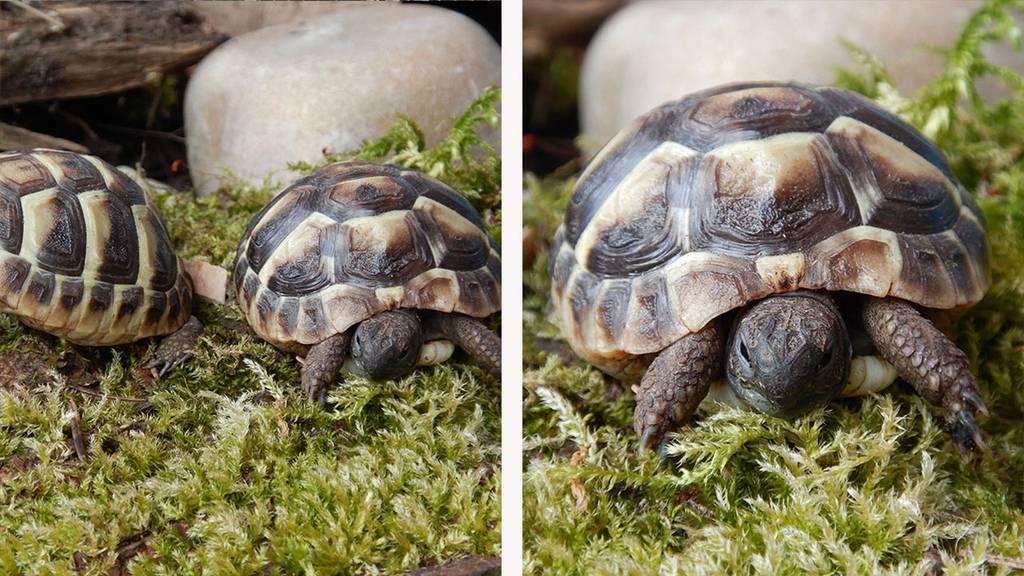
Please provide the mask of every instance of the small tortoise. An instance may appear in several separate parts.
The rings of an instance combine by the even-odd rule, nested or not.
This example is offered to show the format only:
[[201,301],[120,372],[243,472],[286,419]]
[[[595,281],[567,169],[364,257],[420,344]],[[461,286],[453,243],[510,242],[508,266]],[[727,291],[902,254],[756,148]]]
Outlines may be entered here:
[[456,191],[414,170],[362,162],[343,162],[327,166],[287,187],[252,219],[238,249],[231,279],[240,305],[256,334],[284,350],[305,356],[301,382],[310,399],[324,404],[326,385],[332,381],[348,356],[352,372],[373,379],[397,378],[410,372],[416,365],[446,361],[455,343],[495,377],[500,374],[500,339],[479,321],[500,309],[500,256],[475,209]]
[[96,157],[60,151],[40,149],[0,154],[0,312],[14,314],[28,326],[85,346],[110,346],[173,333],[159,346],[149,366],[162,376],[188,357],[202,326],[191,314],[192,286],[158,216],[142,188],[132,178]]
[[564,333],[577,354],[617,378],[639,383],[633,424],[642,446],[664,448],[664,437],[693,414],[703,399],[716,389],[743,405],[774,415],[793,417],[836,397],[881,389],[900,376],[943,413],[944,425],[958,448],[966,455],[983,447],[974,414],[987,412],[964,354],[926,318],[960,312],[978,302],[989,286],[989,257],[983,217],[970,194],[956,181],[940,151],[913,128],[861,96],[838,89],[793,83],[747,83],[717,87],[659,106],[616,135],[590,163],[577,182],[565,219],[554,240],[551,259],[552,299]]

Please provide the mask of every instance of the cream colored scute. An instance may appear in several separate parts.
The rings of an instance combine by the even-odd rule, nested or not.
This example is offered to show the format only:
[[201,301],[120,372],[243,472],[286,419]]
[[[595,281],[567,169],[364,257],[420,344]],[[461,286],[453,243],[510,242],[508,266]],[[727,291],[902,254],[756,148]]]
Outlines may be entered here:
[[[397,230],[404,230],[407,225],[406,220],[409,216],[409,211],[391,211],[376,215],[356,218],[345,221],[343,226],[352,242],[348,248],[350,252],[355,251],[370,253],[384,253],[388,247]],[[277,253],[280,248],[270,260],[278,260]]]
[[[697,155],[692,149],[674,142],[664,142],[637,163],[631,171],[617,184],[615,189],[592,218],[576,243],[575,252],[577,261],[583,263],[587,262],[591,251],[599,239],[601,233],[619,226],[644,214],[646,206],[665,194],[667,182],[670,172],[680,166],[688,159]],[[669,211],[669,217],[680,214]]]
[[88,155],[81,155],[80,157],[93,166],[94,166],[101,176],[107,189],[113,189],[115,185],[115,181],[114,176],[105,164],[105,163],[98,158]]
[[[943,182],[958,209],[962,204],[959,191],[939,169],[907,146],[878,129],[850,117],[840,116],[831,123],[826,133],[849,139],[854,142],[862,149],[864,154],[884,161],[892,171],[902,179],[910,181],[917,179],[934,180]],[[860,179],[853,179],[852,184],[863,222],[868,222],[881,203],[885,200],[880,190],[870,186],[865,188],[858,185]]]
[[137,284],[146,288],[150,287],[154,272],[153,263],[156,258],[155,249],[158,241],[148,223],[150,218],[154,217],[149,207],[144,205],[137,205],[132,207],[133,216],[135,220],[139,245],[139,266]]
[[50,209],[50,203],[57,195],[57,191],[55,190],[37,192],[21,198],[23,217],[22,244],[19,255],[30,262],[37,262],[36,257],[47,240],[53,224],[53,215]]
[[88,279],[96,279],[98,269],[102,266],[104,258],[103,254],[105,245],[111,234],[111,224],[106,207],[106,199],[109,193],[105,191],[93,191],[80,194],[77,197],[82,208],[86,231],[86,242],[85,259],[82,277]]
[[402,292],[403,298],[402,306],[409,308],[423,308],[425,304],[419,297],[421,289],[428,289],[427,295],[430,299],[431,308],[438,311],[449,312],[453,311],[460,299],[460,290],[457,275],[454,271],[441,268],[433,268],[418,275],[407,283]]
[[[265,286],[274,273],[293,262],[301,260],[308,252],[321,250],[319,245],[323,240],[325,230],[338,224],[328,216],[318,213],[313,213],[296,226],[281,242],[266,261],[260,270],[259,277],[261,284]],[[333,259],[321,258],[320,265],[328,268],[327,273],[329,278],[334,278]],[[357,220],[362,219],[349,220],[350,225]]]
[[[431,234],[426,234],[435,263],[441,262],[447,253],[446,241],[450,243],[454,243],[466,238],[476,237],[489,246],[489,241],[485,233],[479,228],[460,214],[445,205],[424,196],[419,196],[413,205],[413,211],[427,214],[436,221],[440,229],[440,237],[435,237]],[[393,211],[374,217],[379,218],[397,212]]]
[[690,252],[670,262],[665,268],[665,273],[671,309],[680,315],[679,319],[689,332],[694,332],[703,327],[706,323],[720,314],[744,303],[743,297],[733,283],[716,286],[707,286],[707,290],[692,292],[685,289],[683,283],[690,275],[709,270],[740,270],[747,265],[742,259],[708,252]]
[[403,286],[390,286],[392,287],[379,288],[375,289],[375,295],[377,299],[385,309],[392,309],[400,307],[404,299],[405,290]]
[[782,183],[791,179],[794,174],[802,174],[817,163],[813,150],[814,142],[822,138],[820,134],[799,132],[790,132],[760,139],[736,142],[724,145],[708,153],[708,159],[716,161],[719,167],[719,193],[727,193],[731,196],[762,197],[771,197]]
[[798,286],[803,276],[805,268],[805,257],[803,253],[793,253],[780,255],[759,257],[756,262],[756,268],[758,273],[769,287],[776,290],[784,290],[793,289]]
[[[894,283],[899,279],[903,264],[902,255],[895,232],[869,226],[858,226],[840,232],[829,238],[818,243],[808,251],[808,261],[816,268],[817,276],[826,281],[824,286],[806,286],[814,288],[832,287],[881,297],[888,295]],[[885,253],[869,259],[858,253],[858,242],[871,241],[885,246]],[[849,257],[852,262],[844,269],[834,269],[831,260],[849,250],[853,251]],[[848,271],[850,276],[842,279],[838,275]]]

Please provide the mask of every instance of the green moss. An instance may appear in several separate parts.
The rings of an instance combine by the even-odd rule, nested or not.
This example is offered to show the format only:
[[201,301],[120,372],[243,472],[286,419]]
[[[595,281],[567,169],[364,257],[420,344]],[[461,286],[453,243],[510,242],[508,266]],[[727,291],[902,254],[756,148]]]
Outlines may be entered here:
[[[838,84],[866,93],[928,132],[945,149],[956,173],[977,198],[987,217],[993,258],[993,285],[985,299],[954,327],[953,336],[969,355],[993,415],[981,424],[990,449],[977,466],[962,463],[925,403],[903,384],[878,396],[837,402],[792,422],[723,407],[703,413],[673,440],[671,464],[660,468],[655,454],[638,454],[631,424],[634,396],[626,387],[573,360],[549,316],[544,255],[525,276],[525,444],[524,529],[527,574],[924,573],[940,558],[948,574],[1009,572],[992,556],[1024,557],[1024,329],[1024,79],[1015,72],[996,68],[983,59],[980,47],[989,42],[1020,42],[1021,32],[1008,15],[1024,6],[1020,1],[986,3],[968,23],[958,43],[948,51],[945,72],[911,98],[897,94],[881,64],[859,51],[862,69],[841,71]],[[540,182],[528,180],[527,225],[551,233],[571,186],[563,178]],[[1000,77],[1010,96],[988,105],[975,92],[976,81],[987,74]]]
[[[398,382],[372,383],[352,375],[328,394],[332,408],[323,412],[301,398],[298,362],[230,324],[243,319],[238,309],[200,305],[197,313],[207,326],[192,360],[165,381],[156,382],[140,367],[150,344],[142,343],[100,353],[99,371],[82,362],[74,348],[21,327],[12,317],[0,316],[0,354],[27,353],[20,376],[0,384],[0,574],[105,574],[121,566],[134,574],[366,574],[393,573],[470,554],[495,555],[499,551],[500,411],[496,382],[471,364],[452,363],[418,372]],[[433,174],[461,191],[469,190],[484,213],[497,213],[500,159],[471,133],[482,124],[497,126],[496,91],[490,91],[458,121],[450,137],[433,147],[399,140],[400,130],[419,131],[407,119],[381,140],[367,143],[356,156],[391,161],[420,168],[430,164]],[[276,191],[273,187],[238,184],[201,199],[169,194],[153,195],[173,241],[184,257],[202,257],[226,267],[249,220]],[[84,462],[77,459],[72,438],[72,402],[78,407],[86,452]]]

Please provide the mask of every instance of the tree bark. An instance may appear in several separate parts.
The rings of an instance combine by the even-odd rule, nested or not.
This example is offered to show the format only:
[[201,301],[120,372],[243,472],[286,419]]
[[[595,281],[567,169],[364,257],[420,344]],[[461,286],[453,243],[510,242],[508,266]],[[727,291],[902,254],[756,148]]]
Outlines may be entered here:
[[0,3],[0,105],[98,95],[120,92],[159,80],[165,74],[183,69],[196,62],[225,39],[213,30],[190,5],[171,2],[146,2],[78,4],[65,2],[55,3],[33,3],[28,10],[19,4],[23,3]]

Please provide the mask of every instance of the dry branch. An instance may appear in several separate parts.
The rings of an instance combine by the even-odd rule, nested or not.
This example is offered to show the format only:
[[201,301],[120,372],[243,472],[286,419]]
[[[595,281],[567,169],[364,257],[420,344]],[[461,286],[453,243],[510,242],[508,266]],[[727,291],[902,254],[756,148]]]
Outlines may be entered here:
[[[36,6],[51,18],[42,18],[35,12],[25,10],[14,4],[0,4],[0,105],[108,94],[138,87],[195,63],[223,40],[189,5],[170,2],[145,2],[78,4],[62,2]],[[64,28],[54,28],[52,18],[61,22]]]

